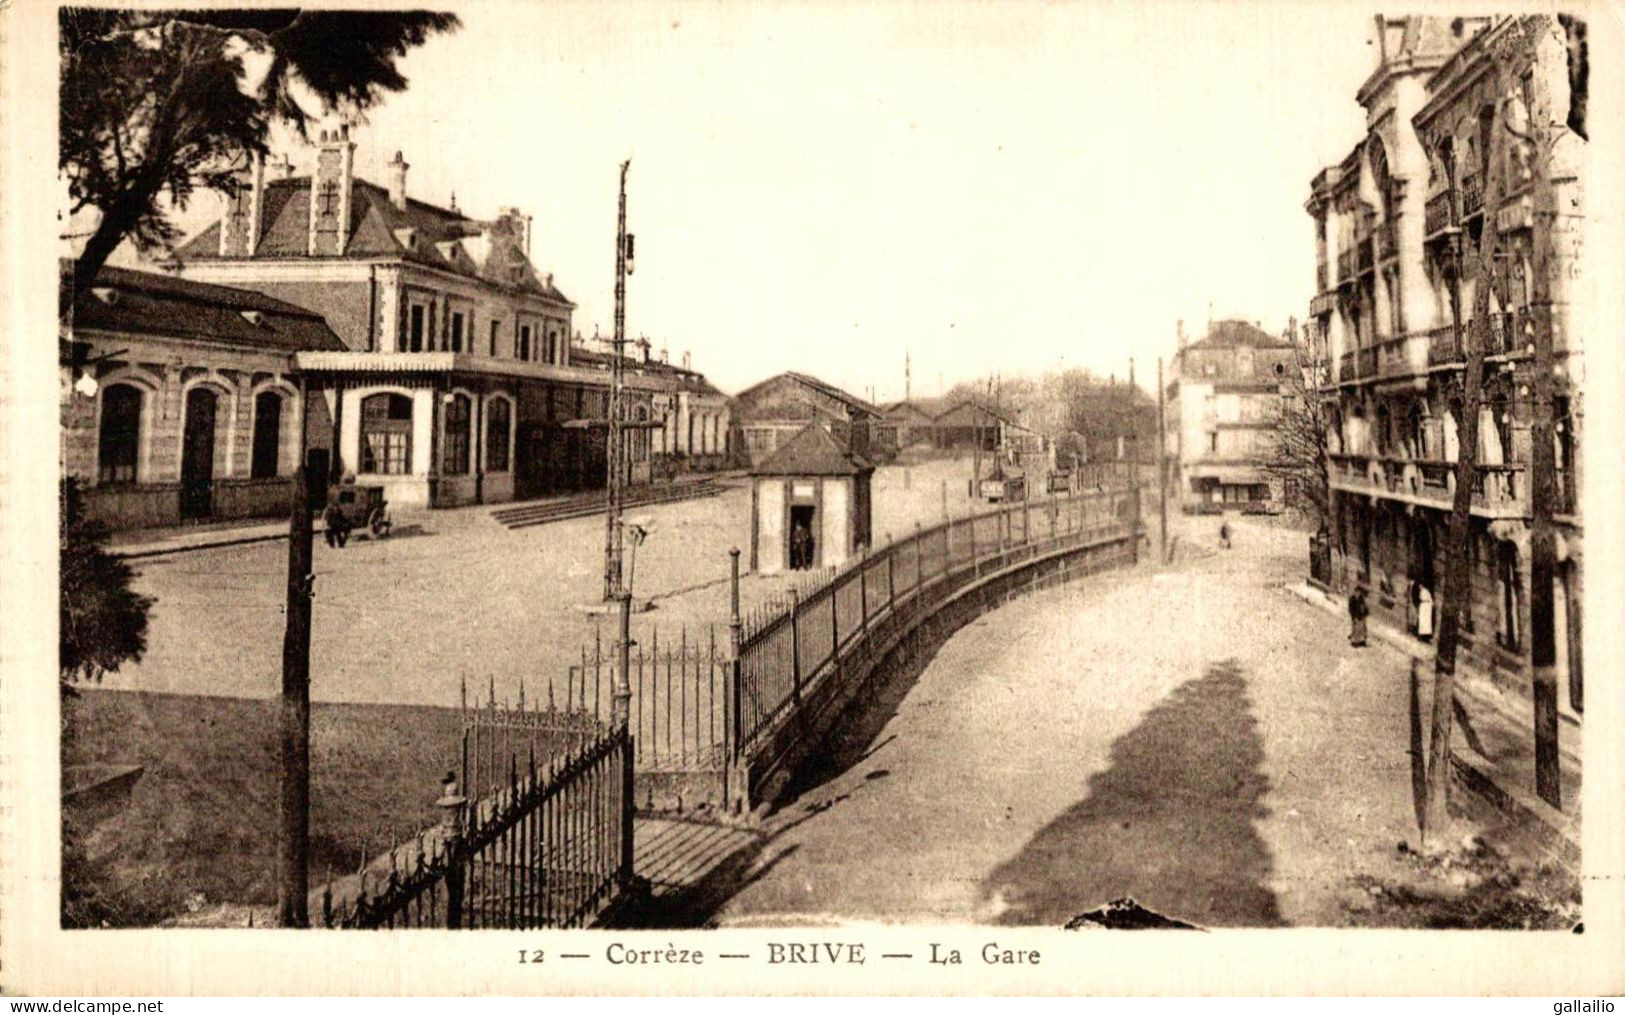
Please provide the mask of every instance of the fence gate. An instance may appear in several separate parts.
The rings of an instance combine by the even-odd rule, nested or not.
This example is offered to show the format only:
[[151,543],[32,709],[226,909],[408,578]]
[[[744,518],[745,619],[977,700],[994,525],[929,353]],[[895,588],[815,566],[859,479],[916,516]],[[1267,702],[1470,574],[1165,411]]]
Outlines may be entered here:
[[[687,628],[680,629],[676,639],[653,631],[648,644],[636,643],[629,650],[630,726],[636,747],[636,765],[640,773],[720,772],[726,767],[729,712],[728,682],[730,670],[726,642],[719,643],[715,627],[708,625],[703,635],[691,635]],[[569,668],[565,690],[583,713],[607,723],[611,706],[616,653],[599,642],[581,652],[580,661]]]

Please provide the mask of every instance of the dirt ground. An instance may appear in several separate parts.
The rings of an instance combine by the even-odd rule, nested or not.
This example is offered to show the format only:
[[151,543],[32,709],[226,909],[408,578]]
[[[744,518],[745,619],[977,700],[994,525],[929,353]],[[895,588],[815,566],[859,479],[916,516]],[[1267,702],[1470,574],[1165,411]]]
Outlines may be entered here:
[[1284,527],[1237,523],[1236,549],[1216,549],[1216,520],[1182,522],[1184,552],[1175,566],[1091,579],[1011,603],[961,630],[915,672],[905,673],[863,712],[852,715],[827,767],[767,823],[767,835],[735,882],[685,917],[721,925],[801,925],[863,920],[1061,925],[1105,903],[1129,896],[1157,913],[1200,926],[1569,926],[1578,920],[1578,891],[1565,871],[1498,852],[1465,816],[1433,840],[1449,848],[1419,856],[1412,795],[1407,668],[1396,654],[1349,648],[1340,624],[1282,589],[1302,568],[1303,534]]

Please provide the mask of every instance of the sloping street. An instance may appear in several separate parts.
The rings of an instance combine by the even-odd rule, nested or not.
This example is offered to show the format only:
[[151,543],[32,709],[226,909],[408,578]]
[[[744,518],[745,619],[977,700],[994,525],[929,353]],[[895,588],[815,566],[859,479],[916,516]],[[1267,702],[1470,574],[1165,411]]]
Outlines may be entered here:
[[875,920],[1057,925],[1109,901],[1128,895],[1155,911],[1205,926],[1342,925],[1371,904],[1362,885],[1407,881],[1414,873],[1396,844],[1414,835],[1410,782],[1408,675],[1401,657],[1387,648],[1350,649],[1337,621],[1284,590],[1303,544],[1301,533],[1241,525],[1234,550],[1217,550],[1214,533],[1198,532],[1172,568],[1080,583],[1013,602],[956,633],[916,677],[904,674],[849,731],[822,776],[768,823],[766,840],[710,917],[724,926]]

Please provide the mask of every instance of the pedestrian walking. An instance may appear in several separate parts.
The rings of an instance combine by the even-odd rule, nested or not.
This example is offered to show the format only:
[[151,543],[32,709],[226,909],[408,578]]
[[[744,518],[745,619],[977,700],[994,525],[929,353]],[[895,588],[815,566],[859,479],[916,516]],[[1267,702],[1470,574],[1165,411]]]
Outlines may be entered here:
[[1434,620],[1433,615],[1433,599],[1430,591],[1425,584],[1418,583],[1417,616],[1417,635],[1423,642],[1430,642],[1433,635]]
[[1221,523],[1219,534],[1219,539],[1221,547],[1225,549],[1231,548],[1231,530],[1227,521]]
[[351,527],[346,517],[337,504],[329,502],[323,513],[324,535],[328,546],[334,548],[343,548],[347,542],[351,531]]
[[1352,647],[1365,647],[1367,643],[1367,618],[1370,612],[1366,597],[1366,591],[1363,584],[1355,588],[1348,601],[1348,610],[1351,621],[1349,640]]

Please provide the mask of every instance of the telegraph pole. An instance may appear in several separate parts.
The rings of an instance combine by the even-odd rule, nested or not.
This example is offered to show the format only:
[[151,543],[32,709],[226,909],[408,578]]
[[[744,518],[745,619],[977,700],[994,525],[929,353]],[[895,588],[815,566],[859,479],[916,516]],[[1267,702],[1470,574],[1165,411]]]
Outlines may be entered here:
[[310,704],[309,685],[313,580],[313,539],[307,457],[307,384],[302,377],[299,382],[299,465],[295,472],[290,520],[283,655],[280,736],[279,825],[277,843],[277,869],[278,925],[285,927],[308,927],[309,733]]
[[1557,208],[1551,175],[1552,111],[1547,75],[1538,67],[1531,80],[1528,117],[1534,176],[1532,193],[1531,270],[1528,312],[1529,335],[1518,337],[1531,343],[1533,356],[1531,438],[1530,638],[1534,726],[1536,791],[1552,807],[1562,807],[1558,739],[1554,582],[1556,573],[1553,512],[1556,489],[1553,413],[1554,377],[1551,275]]
[[631,239],[626,230],[626,180],[629,164],[628,159],[620,165],[614,296],[614,332],[612,342],[611,383],[606,446],[607,496],[604,587],[604,601],[615,600],[621,592],[622,532],[621,519],[624,500],[624,466],[622,418],[622,392],[624,380],[625,318],[625,290],[631,252]]

